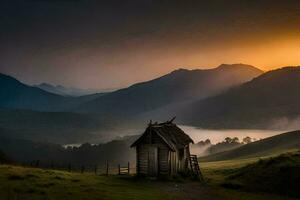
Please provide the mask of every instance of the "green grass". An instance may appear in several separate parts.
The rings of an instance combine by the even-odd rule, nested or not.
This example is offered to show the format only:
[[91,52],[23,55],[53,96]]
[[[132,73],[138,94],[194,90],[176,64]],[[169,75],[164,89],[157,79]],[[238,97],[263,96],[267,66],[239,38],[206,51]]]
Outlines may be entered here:
[[221,200],[223,199],[236,200],[297,200],[290,198],[281,196],[265,193],[255,192],[257,193],[251,193],[244,191],[240,191],[232,190],[221,188],[217,188],[215,191],[215,193],[222,197]]
[[300,183],[300,151],[292,153],[286,153],[279,156],[273,157],[259,161],[236,170],[236,172],[227,177],[224,184],[231,187],[239,187],[245,190],[254,191],[261,191],[278,194],[291,196],[300,198],[300,193],[299,189]]
[[130,178],[119,178],[116,176],[111,176],[107,177],[103,176],[97,176],[90,174],[81,174],[64,172],[60,171],[46,170],[18,167],[5,165],[0,167],[0,193],[1,199],[20,199],[25,200],[46,199],[50,200],[53,199],[70,199],[74,200],[93,199],[153,199],[170,199],[171,197],[167,193],[152,185],[149,181],[137,180]]
[[234,189],[222,186],[228,179],[239,172],[243,169],[256,163],[260,158],[250,158],[252,159],[233,160],[199,163],[206,180],[205,184],[190,180],[178,179],[171,181],[160,181],[149,179],[139,179],[133,176],[118,176],[114,175],[108,176],[97,176],[93,174],[83,174],[52,170],[46,170],[8,165],[0,165],[0,200],[54,200],[58,199],[73,200],[96,200],[133,199],[144,200],[153,199],[176,200],[194,199],[213,200],[290,200],[290,198],[259,191],[250,191],[242,189]]
[[199,164],[202,171],[204,175],[206,182],[211,185],[215,185],[220,184],[224,181],[225,181],[226,176],[234,172],[238,169],[247,165],[255,162],[259,160],[259,158],[247,158],[249,159],[244,159],[228,160],[224,161],[204,162],[200,162]]
[[[285,199],[284,196],[296,197],[300,198],[300,193],[299,189],[300,181],[300,150],[288,153],[261,158],[254,158],[209,162],[200,162],[201,168],[205,177],[207,184],[213,187],[223,187],[223,190],[221,190],[222,196],[230,195],[233,199],[245,193],[248,198],[256,193],[266,196],[269,194],[274,194],[273,200],[277,198]],[[272,198],[270,197],[257,197],[257,199],[262,198]],[[279,198],[276,194],[281,195]]]

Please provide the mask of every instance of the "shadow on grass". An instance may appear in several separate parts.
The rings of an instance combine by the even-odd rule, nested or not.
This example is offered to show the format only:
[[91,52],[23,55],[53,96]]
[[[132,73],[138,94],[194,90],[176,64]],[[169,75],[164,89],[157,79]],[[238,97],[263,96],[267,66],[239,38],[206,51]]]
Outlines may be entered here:
[[15,175],[10,175],[8,176],[8,180],[23,180],[26,178],[24,177],[19,175],[13,174]]

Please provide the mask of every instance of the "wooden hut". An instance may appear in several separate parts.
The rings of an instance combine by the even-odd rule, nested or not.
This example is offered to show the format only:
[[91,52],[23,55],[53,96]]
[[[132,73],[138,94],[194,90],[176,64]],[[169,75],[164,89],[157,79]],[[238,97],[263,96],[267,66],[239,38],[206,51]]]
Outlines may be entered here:
[[166,176],[175,175],[179,172],[185,172],[189,170],[190,159],[190,155],[189,144],[194,141],[186,134],[171,120],[163,123],[150,123],[143,134],[130,147],[136,147],[136,167],[138,175],[155,176],[168,175]]

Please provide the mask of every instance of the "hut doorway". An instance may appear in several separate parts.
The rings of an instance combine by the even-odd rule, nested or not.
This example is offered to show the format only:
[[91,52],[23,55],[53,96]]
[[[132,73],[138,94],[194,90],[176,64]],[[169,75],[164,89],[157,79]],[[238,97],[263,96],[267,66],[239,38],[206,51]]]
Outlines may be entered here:
[[157,176],[158,172],[158,148],[156,147],[151,146],[150,148],[149,146],[149,152],[148,156],[149,162],[149,175],[152,176]]

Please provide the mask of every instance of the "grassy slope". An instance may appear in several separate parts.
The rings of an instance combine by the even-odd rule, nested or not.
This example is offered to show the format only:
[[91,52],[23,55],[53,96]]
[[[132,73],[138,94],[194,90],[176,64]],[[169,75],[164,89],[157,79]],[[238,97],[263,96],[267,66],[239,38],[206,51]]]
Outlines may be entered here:
[[228,187],[235,188],[239,188],[244,190],[253,191],[260,191],[272,193],[276,193],[282,195],[286,195],[300,198],[300,193],[299,189],[300,181],[300,151],[295,152],[283,154],[279,156],[273,157],[256,162],[248,165],[239,169],[232,171],[230,176],[227,177],[225,183],[222,184]]
[[201,161],[215,161],[246,158],[265,156],[277,154],[289,151],[292,151],[300,148],[300,131],[295,131],[291,132],[285,133],[271,137],[242,146],[238,148],[232,150],[219,153],[200,158],[198,159]]
[[[1,200],[12,199],[32,200],[41,199],[53,200],[56,199],[68,199],[77,200],[88,199],[90,200],[99,199],[103,200],[108,199],[136,199],[140,200],[147,199],[171,199],[175,200],[186,199],[194,199],[213,200],[266,200],[270,199],[275,200],[288,200],[288,198],[284,198],[272,195],[260,193],[252,193],[241,191],[230,190],[225,188],[220,187],[216,184],[201,185],[200,183],[188,181],[164,182],[141,179],[137,179],[133,177],[103,176],[97,176],[90,174],[86,174],[70,173],[61,171],[45,170],[31,168],[27,168],[5,165],[0,166],[0,194]],[[216,171],[221,170],[207,165],[204,176],[209,177],[207,170]],[[227,168],[233,165],[229,163],[219,166]]]
[[170,199],[168,195],[157,188],[146,182],[136,182],[114,177],[109,177],[90,175],[83,175],[74,173],[72,174],[67,172],[46,170],[7,166],[0,166],[0,194],[3,199],[20,199],[24,200],[45,199],[73,199],[71,200],[80,199],[120,199]]
[[202,171],[204,175],[206,182],[210,185],[216,186],[217,185],[221,185],[225,180],[226,176],[232,172],[236,171],[236,170],[258,161],[260,159],[258,158],[250,158],[246,159],[240,159],[232,160],[220,161],[204,162],[200,162],[199,164]]
[[278,156],[264,158],[262,159],[257,157],[253,158],[220,161],[208,162],[200,162],[200,167],[204,175],[206,181],[209,186],[217,189],[216,192],[217,193],[225,198],[236,199],[290,199],[286,196],[294,197],[300,197],[300,192],[298,189],[300,182],[300,151],[289,152]]

